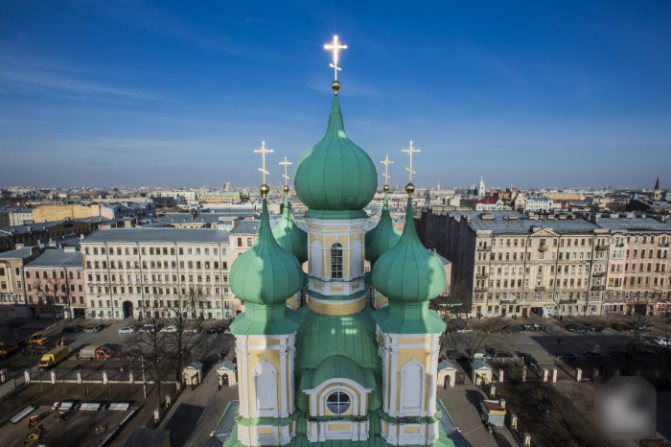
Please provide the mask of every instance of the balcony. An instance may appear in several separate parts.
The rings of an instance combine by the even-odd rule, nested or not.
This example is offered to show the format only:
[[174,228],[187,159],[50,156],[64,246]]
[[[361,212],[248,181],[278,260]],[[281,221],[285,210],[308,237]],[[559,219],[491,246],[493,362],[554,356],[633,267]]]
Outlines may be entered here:
[[491,245],[484,245],[480,246],[479,244],[476,249],[477,251],[484,252],[491,251]]
[[503,304],[516,304],[518,300],[517,299],[516,297],[503,297],[498,301]]
[[592,291],[605,291],[606,287],[605,285],[593,285],[591,288]]
[[488,274],[484,273],[477,273],[476,275],[476,279],[486,279],[488,276]]
[[546,287],[540,286],[539,287],[535,287],[535,292],[544,292],[546,291]]
[[595,248],[596,251],[604,251],[608,250],[609,246],[607,245],[596,245]]
[[558,300],[558,304],[562,305],[565,304],[575,304],[579,301],[578,300],[577,298],[563,298]]
[[488,290],[487,287],[477,287],[473,290],[475,290],[475,292],[486,292]]
[[592,275],[595,277],[603,277],[607,274],[606,273],[605,271],[597,271],[599,272],[594,272]]

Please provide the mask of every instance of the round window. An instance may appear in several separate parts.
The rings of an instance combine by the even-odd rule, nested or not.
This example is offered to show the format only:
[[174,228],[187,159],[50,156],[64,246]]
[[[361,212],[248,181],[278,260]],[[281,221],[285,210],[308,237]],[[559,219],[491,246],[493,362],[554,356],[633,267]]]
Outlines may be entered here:
[[337,414],[343,414],[350,408],[351,402],[349,395],[343,392],[338,391],[328,395],[326,403],[327,407],[332,413]]

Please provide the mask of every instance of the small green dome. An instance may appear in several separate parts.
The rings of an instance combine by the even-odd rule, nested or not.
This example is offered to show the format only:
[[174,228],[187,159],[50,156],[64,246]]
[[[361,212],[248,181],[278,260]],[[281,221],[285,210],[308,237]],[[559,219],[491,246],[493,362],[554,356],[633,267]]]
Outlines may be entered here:
[[296,257],[301,264],[308,260],[307,249],[307,233],[296,225],[290,211],[290,204],[288,199],[285,195],[284,201],[283,212],[280,220],[274,228],[272,232],[276,240],[281,247],[290,252]]
[[396,229],[390,216],[387,197],[385,195],[383,207],[379,222],[376,227],[366,233],[365,238],[365,258],[373,264],[375,263],[378,258],[397,243],[400,238],[400,232]]
[[303,285],[303,273],[295,256],[281,247],[273,237],[269,222],[267,203],[264,198],[262,207],[261,224],[258,237],[253,247],[237,257],[230,269],[230,287],[234,294],[243,301],[255,304],[270,305],[284,303],[286,299],[298,292]]
[[398,243],[378,258],[374,265],[372,277],[374,287],[393,302],[404,303],[419,303],[430,300],[440,295],[446,287],[446,279],[443,265],[439,257],[424,247],[417,234],[414,223],[412,208],[412,199],[408,199],[404,230]]
[[310,210],[329,211],[354,211],[361,210],[372,200],[377,188],[377,173],[373,162],[366,152],[351,141],[346,135],[337,95],[334,95],[327,131],[323,139],[304,155],[296,171],[295,186],[298,196]]

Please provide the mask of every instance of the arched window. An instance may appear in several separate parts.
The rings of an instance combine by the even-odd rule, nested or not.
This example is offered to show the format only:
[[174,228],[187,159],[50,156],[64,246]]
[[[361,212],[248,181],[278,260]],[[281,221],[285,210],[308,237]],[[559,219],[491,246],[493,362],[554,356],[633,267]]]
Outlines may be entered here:
[[261,361],[256,367],[254,371],[254,379],[256,403],[257,412],[259,417],[277,417],[278,413],[277,408],[277,371],[273,364],[266,361]]
[[331,279],[343,279],[343,249],[341,244],[336,243],[331,246]]
[[401,383],[403,384],[401,388],[400,411],[400,416],[417,416],[421,415],[423,399],[424,388],[423,384],[424,380],[424,373],[422,365],[416,361],[412,360],[404,365],[401,370]]

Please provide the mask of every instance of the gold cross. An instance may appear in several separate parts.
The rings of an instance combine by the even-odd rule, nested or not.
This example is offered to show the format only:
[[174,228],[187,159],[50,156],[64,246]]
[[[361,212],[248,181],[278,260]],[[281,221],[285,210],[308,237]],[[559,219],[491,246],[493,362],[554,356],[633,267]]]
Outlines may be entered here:
[[262,167],[259,168],[259,170],[262,174],[262,184],[265,185],[266,183],[266,176],[269,175],[269,171],[266,168],[266,155],[275,151],[266,147],[266,142],[262,140],[261,148],[253,150],[256,153],[260,153],[262,158]]
[[389,185],[390,174],[389,176],[388,171],[389,165],[394,163],[393,161],[389,159],[388,155],[385,155],[385,159],[379,162],[385,166],[385,170],[383,176],[385,179],[385,184]]
[[288,175],[288,166],[294,164],[288,160],[286,156],[285,156],[282,162],[277,163],[282,166],[283,166],[284,172],[282,176],[283,177],[285,182],[285,186],[288,186],[288,183],[290,178]]
[[334,69],[334,81],[337,81],[338,77],[338,71],[341,71],[341,67],[338,65],[339,61],[339,57],[341,50],[347,49],[347,45],[341,45],[338,35],[334,35],[332,42],[324,45],[324,49],[332,53],[332,62],[329,66]]
[[409,166],[405,168],[409,175],[409,182],[412,183],[412,179],[414,174],[416,173],[413,169],[413,154],[422,152],[421,151],[421,149],[413,147],[413,143],[411,140],[409,143],[409,147],[405,149],[403,149],[400,151],[408,153],[409,159]]

